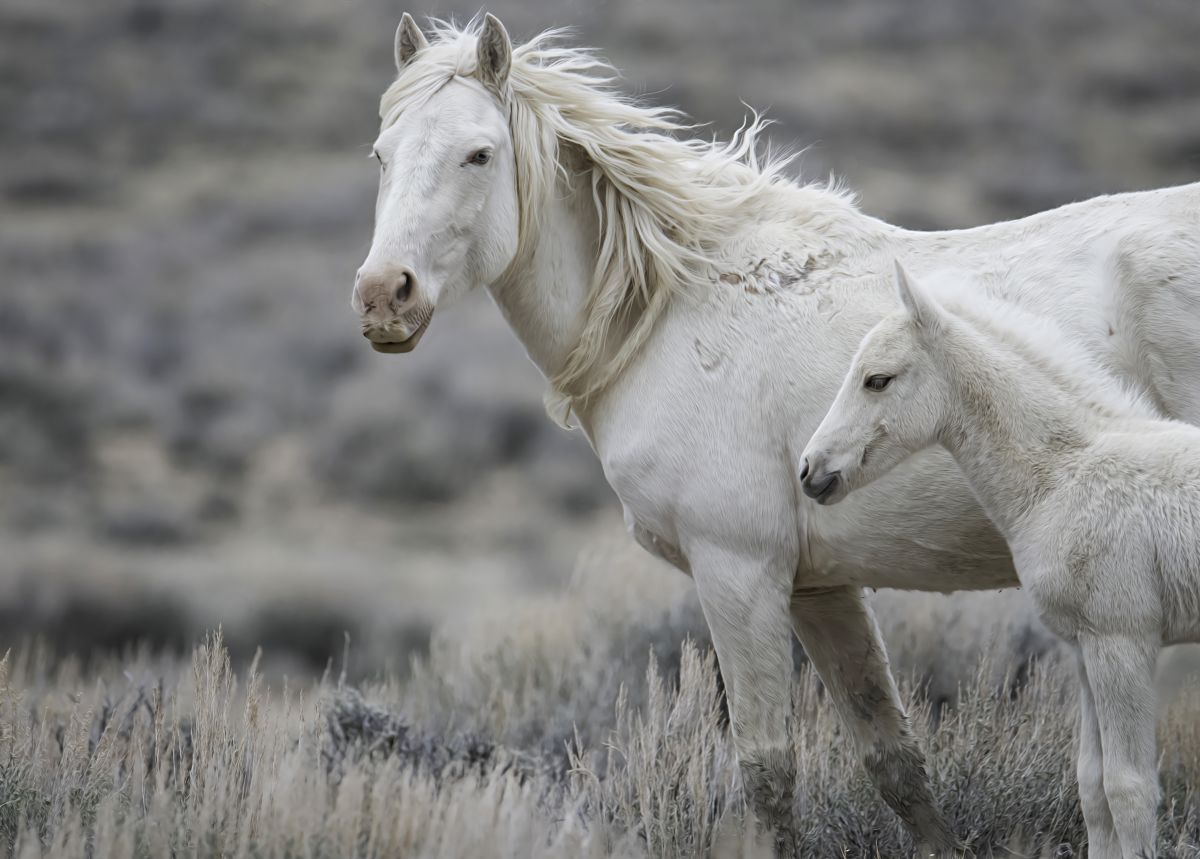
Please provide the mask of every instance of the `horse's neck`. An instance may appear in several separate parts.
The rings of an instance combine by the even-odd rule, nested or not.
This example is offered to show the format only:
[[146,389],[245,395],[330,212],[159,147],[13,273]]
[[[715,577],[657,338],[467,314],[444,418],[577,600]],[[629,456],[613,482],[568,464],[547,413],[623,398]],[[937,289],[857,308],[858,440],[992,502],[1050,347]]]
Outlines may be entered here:
[[542,215],[540,238],[526,256],[499,282],[490,287],[491,294],[532,360],[546,378],[552,378],[564,367],[584,328],[587,299],[598,253],[596,242],[598,231],[597,217],[589,195],[579,189],[583,179],[577,179],[571,186],[560,180]]
[[[489,292],[535,364],[547,379],[554,379],[564,367],[584,332],[589,297],[597,263],[600,227],[588,173],[573,158],[548,199],[540,221],[540,233],[536,244]],[[828,192],[798,187],[785,219],[787,242],[807,241],[812,255],[838,245],[865,247],[886,233],[885,224],[858,212],[842,199],[824,197]],[[614,355],[635,320],[623,319],[611,326],[607,347],[609,356]],[[764,241],[766,254],[753,255],[743,241],[741,251],[748,259],[787,249],[776,246],[780,235],[772,231]],[[572,412],[587,432],[596,399],[583,407],[572,403]]]
[[1024,515],[1054,486],[1063,455],[1084,444],[1092,431],[1081,409],[1072,402],[1071,393],[1060,389],[1023,355],[985,337],[957,319],[950,322],[939,355],[951,388],[952,413],[940,440],[956,459],[984,508],[1005,536],[1010,538]]

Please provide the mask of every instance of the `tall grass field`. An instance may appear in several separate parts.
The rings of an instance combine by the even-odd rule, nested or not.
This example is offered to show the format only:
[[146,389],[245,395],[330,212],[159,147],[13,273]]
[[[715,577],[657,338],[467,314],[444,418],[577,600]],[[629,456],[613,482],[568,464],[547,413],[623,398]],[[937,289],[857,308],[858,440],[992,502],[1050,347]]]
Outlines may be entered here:
[[[236,670],[218,632],[184,658],[145,651],[90,661],[57,660],[35,644],[8,653],[0,664],[0,857],[610,857],[771,856],[771,834],[758,832],[744,807],[717,668],[688,586],[662,571],[642,569],[631,551],[614,549],[587,560],[564,593],[495,606],[435,631],[430,649],[402,670],[352,684],[334,664],[320,680],[265,679],[255,659]],[[1087,853],[1074,776],[1076,702],[1072,667],[1042,632],[1013,630],[1032,623],[1017,592],[947,600],[880,594],[876,600],[926,750],[939,801],[978,856],[1083,856]],[[792,736],[799,771],[796,806],[804,857],[903,856],[911,849],[899,823],[872,790],[817,679],[798,653],[794,682]],[[1200,699],[1185,687],[1164,695],[1161,830],[1163,856],[1200,857]],[[925,676],[904,668],[932,664]]]

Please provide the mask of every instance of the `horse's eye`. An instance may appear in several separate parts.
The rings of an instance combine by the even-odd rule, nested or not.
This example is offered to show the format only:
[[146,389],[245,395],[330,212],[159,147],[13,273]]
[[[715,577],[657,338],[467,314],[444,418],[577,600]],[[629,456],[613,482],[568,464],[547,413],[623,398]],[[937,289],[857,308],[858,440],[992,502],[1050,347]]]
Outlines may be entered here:
[[486,149],[482,149],[475,152],[468,158],[467,163],[481,166],[487,164],[491,160],[492,154],[490,150]]
[[885,375],[872,375],[865,380],[864,385],[865,388],[872,391],[881,391],[888,387],[894,377]]
[[372,154],[380,164],[381,169],[386,169],[386,165],[384,163],[380,154],[377,150],[373,150]]

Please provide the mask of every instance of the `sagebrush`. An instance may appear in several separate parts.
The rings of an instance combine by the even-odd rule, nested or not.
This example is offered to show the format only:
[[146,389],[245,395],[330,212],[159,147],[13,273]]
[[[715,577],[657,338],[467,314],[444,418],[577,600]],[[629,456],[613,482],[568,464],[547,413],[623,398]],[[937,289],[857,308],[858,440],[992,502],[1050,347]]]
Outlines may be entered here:
[[[0,856],[340,857],[345,856],[769,856],[771,840],[745,814],[714,655],[670,597],[631,590],[629,581],[588,578],[563,595],[509,605],[438,632],[428,655],[416,658],[410,672],[357,687],[328,674],[319,682],[265,684],[254,663],[236,672],[218,636],[197,647],[189,664],[144,653],[98,661],[86,670],[73,660],[56,662],[34,647],[8,654],[0,671]],[[993,647],[978,657],[954,700],[943,703],[937,721],[921,684],[906,683],[939,800],[978,855],[1084,856],[1083,829],[1074,783],[1075,707],[1073,672],[1051,653],[1027,668],[1018,683]],[[900,825],[874,793],[815,677],[801,661],[795,677],[792,733],[800,776],[796,800],[801,856],[901,856],[910,849]],[[1200,698],[1177,696],[1163,717],[1161,847],[1165,856],[1198,856],[1200,839]]]

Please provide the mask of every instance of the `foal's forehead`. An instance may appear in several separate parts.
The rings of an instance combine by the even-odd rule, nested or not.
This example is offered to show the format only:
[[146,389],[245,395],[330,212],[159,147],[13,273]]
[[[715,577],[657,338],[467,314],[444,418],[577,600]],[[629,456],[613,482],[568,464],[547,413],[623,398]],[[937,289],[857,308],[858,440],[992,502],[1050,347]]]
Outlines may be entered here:
[[911,321],[906,314],[897,312],[888,315],[877,324],[862,341],[858,356],[860,361],[894,354],[900,351],[911,349],[914,343]]

